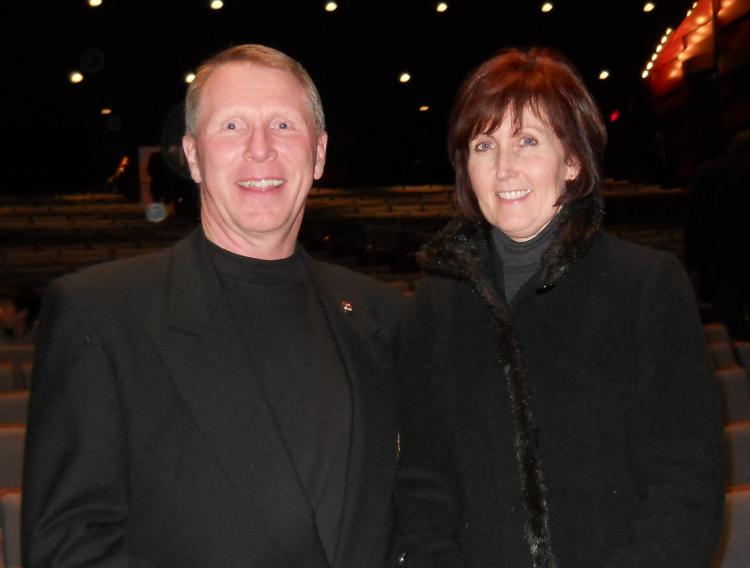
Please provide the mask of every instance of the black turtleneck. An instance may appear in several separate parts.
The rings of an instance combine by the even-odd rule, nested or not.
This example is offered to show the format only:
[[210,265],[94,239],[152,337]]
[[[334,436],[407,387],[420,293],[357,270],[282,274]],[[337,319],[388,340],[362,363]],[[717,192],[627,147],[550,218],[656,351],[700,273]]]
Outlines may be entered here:
[[228,252],[209,242],[210,255],[231,303],[253,366],[248,372],[260,380],[314,511],[319,534],[328,558],[332,564],[335,553],[344,498],[351,425],[351,395],[348,380],[321,303],[298,251],[286,259],[269,261],[245,257]]
[[497,272],[502,275],[502,280],[506,301],[510,304],[518,290],[524,285],[539,268],[541,258],[551,243],[558,225],[558,218],[556,214],[551,222],[538,234],[531,239],[521,242],[511,239],[497,227],[493,227],[491,231],[495,250],[500,260],[501,269]]

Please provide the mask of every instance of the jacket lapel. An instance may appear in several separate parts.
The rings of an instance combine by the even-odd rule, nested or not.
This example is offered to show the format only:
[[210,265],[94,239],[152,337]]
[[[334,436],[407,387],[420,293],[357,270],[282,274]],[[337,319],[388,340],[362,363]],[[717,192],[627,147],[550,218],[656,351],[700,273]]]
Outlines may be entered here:
[[224,473],[248,508],[281,551],[289,566],[327,567],[326,557],[318,536],[313,513],[260,382],[252,374],[252,367],[242,342],[240,330],[234,320],[211,260],[207,245],[200,232],[196,232],[176,246],[172,256],[168,319],[169,327],[162,352],[172,380],[192,413],[196,423]]
[[352,397],[352,420],[345,500],[340,524],[341,528],[334,567],[363,567],[369,565],[378,537],[385,527],[391,506],[390,500],[384,497],[392,486],[396,457],[395,437],[396,421],[392,390],[392,369],[383,367],[391,364],[391,356],[378,351],[378,326],[363,309],[366,299],[339,278],[329,266],[315,261],[305,254],[308,271],[317,290],[350,382]]

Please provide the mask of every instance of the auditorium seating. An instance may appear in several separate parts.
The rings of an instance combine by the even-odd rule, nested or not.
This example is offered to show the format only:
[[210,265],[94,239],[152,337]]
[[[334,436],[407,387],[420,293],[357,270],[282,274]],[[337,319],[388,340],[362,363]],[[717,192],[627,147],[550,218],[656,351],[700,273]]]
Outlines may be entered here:
[[729,423],[725,428],[725,439],[727,459],[727,467],[728,485],[741,485],[746,484],[750,485],[750,420],[746,420]]
[[707,340],[709,344],[724,343],[730,343],[730,337],[727,328],[723,324],[716,322],[704,324],[704,329],[706,333]]
[[721,547],[717,555],[717,561],[713,564],[713,568],[748,568],[750,564],[750,486],[735,487],[727,493],[725,500],[724,528]]
[[734,351],[729,341],[724,342],[718,342],[710,343],[709,346],[714,362],[716,369],[726,369],[736,367],[737,363]]
[[720,384],[720,391],[722,399],[725,423],[729,423],[742,420],[750,420],[750,383],[746,371],[741,367],[734,365],[734,366],[722,369],[716,370],[716,377]]
[[0,490],[0,529],[2,532],[2,545],[3,559],[5,568],[21,568],[21,539],[20,535],[21,493],[19,488]]
[[746,372],[750,372],[750,341],[734,341],[732,344],[734,349],[736,358],[738,363],[744,368]]
[[25,424],[7,424],[5,425],[0,425],[0,488],[21,487],[22,479],[23,457],[24,445],[26,430]]
[[28,390],[15,390],[17,391],[0,392],[0,424],[25,423],[27,419],[29,392]]
[[12,344],[0,344],[0,392],[4,391],[28,388],[33,364],[34,348],[33,344],[29,343],[14,343]]

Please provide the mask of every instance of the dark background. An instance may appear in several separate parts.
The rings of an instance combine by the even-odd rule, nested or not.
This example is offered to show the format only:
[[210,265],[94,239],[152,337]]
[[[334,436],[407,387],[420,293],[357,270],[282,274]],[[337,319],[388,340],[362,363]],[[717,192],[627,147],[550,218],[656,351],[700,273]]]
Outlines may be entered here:
[[[544,45],[564,52],[579,68],[606,116],[619,109],[619,121],[609,124],[611,143],[604,174],[621,179],[630,178],[635,164],[645,159],[653,122],[641,72],[667,27],[677,28],[692,3],[684,0],[655,0],[656,10],[644,14],[642,0],[593,1],[558,0],[552,13],[541,13],[541,1],[496,1],[452,0],[446,13],[435,12],[437,2],[423,0],[383,1],[341,0],[337,11],[326,13],[323,1],[282,1],[226,0],[223,10],[210,10],[208,0],[161,1],[107,0],[94,10],[83,0],[66,0],[43,3],[24,2],[21,7],[5,8],[5,43],[6,139],[11,149],[1,193],[43,193],[100,189],[123,155],[137,156],[136,147],[161,143],[166,116],[181,102],[186,86],[183,78],[204,59],[222,49],[240,43],[266,43],[298,59],[307,67],[322,94],[330,135],[328,162],[323,186],[357,186],[451,182],[451,171],[444,151],[445,127],[449,108],[460,81],[472,68],[504,46]],[[68,74],[76,68],[87,76],[81,84],[70,84]],[[413,75],[408,85],[397,82],[402,70]],[[609,80],[597,80],[600,69],[610,70]],[[101,116],[101,108],[112,108],[113,115]],[[418,112],[419,105],[429,105],[429,112]],[[17,32],[21,39],[8,42]]]

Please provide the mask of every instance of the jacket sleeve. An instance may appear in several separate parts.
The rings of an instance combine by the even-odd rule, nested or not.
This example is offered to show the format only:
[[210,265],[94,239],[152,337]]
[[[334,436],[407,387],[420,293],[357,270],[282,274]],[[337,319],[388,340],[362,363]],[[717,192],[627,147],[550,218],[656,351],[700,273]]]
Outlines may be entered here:
[[418,293],[417,299],[407,307],[403,323],[398,360],[398,379],[397,398],[399,407],[400,453],[397,472],[396,503],[398,531],[396,556],[408,568],[460,568],[464,563],[458,540],[459,510],[455,470],[449,448],[450,443],[436,390],[431,387],[432,381],[446,380],[446,377],[434,377],[432,365],[436,322],[426,294]]
[[70,286],[57,282],[50,285],[44,301],[31,392],[27,434],[22,507],[22,546],[23,564],[26,568],[87,566],[130,567],[147,565],[126,553],[124,526],[127,517],[126,436],[115,381],[115,372],[95,326],[71,293]]
[[724,497],[722,449],[722,425],[713,367],[690,284],[678,261],[672,255],[664,254],[648,278],[639,302],[637,337],[639,374],[633,402],[634,429],[631,444],[631,462],[641,491],[628,545],[612,552],[606,563],[608,567],[660,567],[664,566],[707,567],[717,546],[721,530]]

